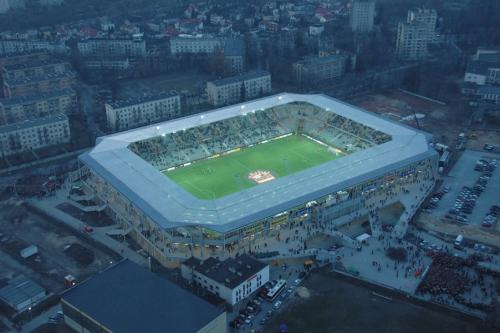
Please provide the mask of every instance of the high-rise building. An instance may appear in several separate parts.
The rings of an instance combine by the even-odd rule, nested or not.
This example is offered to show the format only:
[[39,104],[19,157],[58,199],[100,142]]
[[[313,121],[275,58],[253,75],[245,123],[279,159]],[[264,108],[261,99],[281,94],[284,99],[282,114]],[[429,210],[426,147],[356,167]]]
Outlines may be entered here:
[[350,17],[350,24],[352,31],[357,32],[364,33],[371,32],[373,29],[375,13],[375,0],[354,0],[352,4],[351,12]]
[[435,31],[437,19],[437,12],[433,9],[419,8],[415,10],[408,10],[407,22],[416,22],[421,23],[423,27],[425,32],[425,37],[430,44],[436,41],[436,35]]
[[398,31],[396,45],[396,52],[399,58],[406,60],[420,60],[425,59],[428,55],[428,44],[435,42],[436,38],[435,31],[437,16],[436,10],[426,9],[418,9],[414,11],[409,10],[406,22],[400,22],[398,26]]

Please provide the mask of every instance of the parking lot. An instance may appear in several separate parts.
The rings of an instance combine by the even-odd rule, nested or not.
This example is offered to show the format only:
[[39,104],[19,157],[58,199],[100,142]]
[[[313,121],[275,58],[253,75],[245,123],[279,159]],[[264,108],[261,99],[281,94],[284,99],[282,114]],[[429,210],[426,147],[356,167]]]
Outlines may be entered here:
[[[270,320],[278,313],[285,309],[292,298],[299,297],[301,285],[305,276],[303,261],[298,260],[297,262],[288,263],[286,264],[282,263],[270,266],[270,280],[260,292],[238,304],[228,316],[229,322],[229,332],[249,332],[260,331],[266,324]],[[279,288],[280,284],[284,286],[277,293],[275,298],[271,300],[266,297],[269,290],[273,288]]]
[[438,191],[430,200],[425,208],[429,210],[428,212],[437,217],[452,223],[477,225],[487,228],[495,228],[498,221],[498,209],[493,208],[500,205],[499,199],[500,183],[500,173],[497,167],[497,163],[498,155],[484,152],[466,150],[452,169],[448,176],[444,177],[444,182]]

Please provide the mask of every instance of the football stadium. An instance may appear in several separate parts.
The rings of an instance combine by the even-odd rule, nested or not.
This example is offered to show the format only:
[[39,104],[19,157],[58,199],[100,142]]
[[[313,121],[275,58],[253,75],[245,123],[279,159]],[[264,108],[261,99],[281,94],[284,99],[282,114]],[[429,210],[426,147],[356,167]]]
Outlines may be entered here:
[[[435,183],[439,155],[429,145],[431,138],[428,134],[378,116],[324,95],[302,95],[285,93],[99,138],[95,148],[80,156],[85,189],[95,194],[119,223],[155,258],[184,258],[191,255],[232,254],[249,245],[265,240],[266,251],[272,250],[276,239],[280,240],[280,230],[284,233],[299,225],[308,231],[334,233],[335,227],[364,215],[369,216],[372,231],[376,234],[377,210],[394,202],[401,202],[406,209],[399,222],[403,229]],[[293,250],[275,245],[286,253]]]

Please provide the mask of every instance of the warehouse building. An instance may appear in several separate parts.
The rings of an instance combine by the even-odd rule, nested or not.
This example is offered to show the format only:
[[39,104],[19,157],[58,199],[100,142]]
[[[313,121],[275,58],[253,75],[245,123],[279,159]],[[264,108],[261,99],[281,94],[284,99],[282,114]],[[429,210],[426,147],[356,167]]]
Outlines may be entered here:
[[10,311],[19,312],[25,310],[33,306],[46,297],[46,291],[42,287],[32,280],[22,275],[20,275],[12,279],[4,286],[0,290],[0,300],[3,305],[8,307]]
[[169,281],[162,278],[129,261],[123,261],[65,292],[61,300],[65,323],[74,330],[78,332],[135,333],[141,332],[188,333],[227,333],[226,313]]

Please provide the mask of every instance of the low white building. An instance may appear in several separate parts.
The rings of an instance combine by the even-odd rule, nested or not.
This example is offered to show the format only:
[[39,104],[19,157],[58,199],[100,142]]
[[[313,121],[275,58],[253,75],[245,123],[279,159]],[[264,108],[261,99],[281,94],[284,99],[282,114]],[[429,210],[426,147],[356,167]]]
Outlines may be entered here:
[[105,105],[108,128],[113,131],[122,131],[158,122],[178,118],[181,114],[181,107],[180,96],[174,92],[169,93],[163,93],[146,96],[140,98],[113,102]]
[[181,274],[186,280],[203,288],[209,292],[223,299],[230,305],[234,305],[247,298],[269,281],[269,265],[261,262],[247,255],[242,255],[234,258],[229,258],[223,261],[217,259],[212,257],[202,261],[193,257],[184,262],[181,266]]
[[35,150],[60,144],[69,143],[71,138],[70,133],[69,123],[67,115],[59,114],[33,120],[28,120],[8,125],[0,126],[0,156],[7,156],[27,151]]
[[266,71],[253,71],[240,75],[213,81],[207,82],[207,86],[208,102],[215,106],[219,106],[237,103],[238,102],[263,96],[270,93],[272,89],[271,84],[271,74]]

